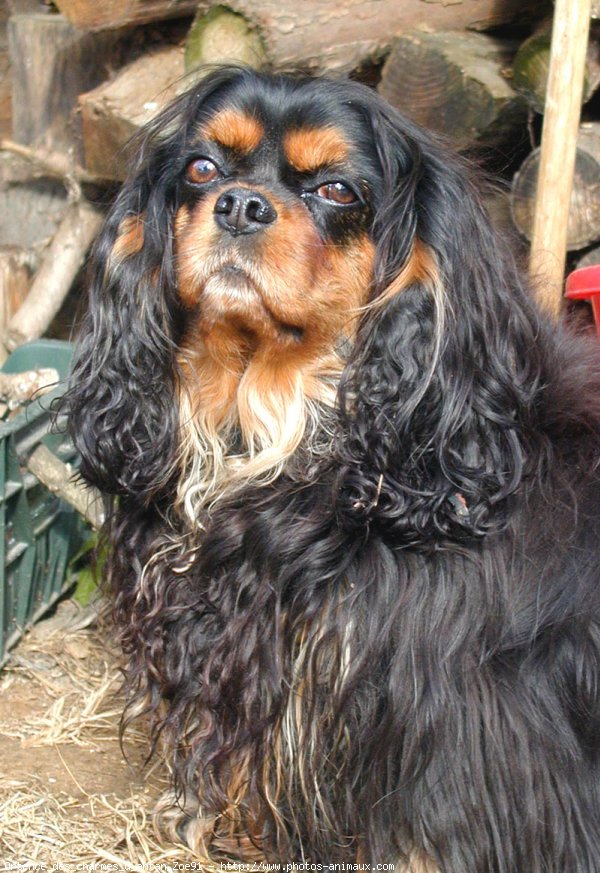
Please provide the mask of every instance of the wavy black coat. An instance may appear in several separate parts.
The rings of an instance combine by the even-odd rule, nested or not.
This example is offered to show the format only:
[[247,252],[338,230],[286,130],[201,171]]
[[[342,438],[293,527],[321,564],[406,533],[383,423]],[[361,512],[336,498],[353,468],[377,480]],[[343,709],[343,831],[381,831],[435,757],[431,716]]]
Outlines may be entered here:
[[[443,304],[418,284],[366,314],[340,384],[334,439],[325,459],[301,450],[275,484],[248,487],[224,500],[191,531],[170,512],[177,445],[176,356],[181,320],[174,281],[171,224],[176,202],[173,178],[179,136],[215,96],[234,86],[267,88],[266,76],[230,69],[218,73],[180,102],[148,132],[139,166],[117,200],[94,255],[90,314],[84,328],[67,403],[85,478],[117,497],[109,526],[112,548],[109,573],[128,671],[132,710],[155,712],[155,734],[167,737],[180,789],[198,799],[204,815],[228,817],[232,771],[244,761],[246,781],[234,814],[271,859],[323,861],[402,861],[416,850],[430,857],[443,873],[592,873],[600,871],[600,374],[596,348],[540,316],[510,251],[489,224],[470,168],[358,84],[328,83],[328,99],[352,100],[370,128],[382,181],[372,234],[377,247],[374,297],[398,274],[416,237],[437,255]],[[144,210],[147,230],[144,248],[106,281],[108,259],[122,218]],[[286,84],[314,99],[323,83],[298,78]],[[149,291],[144,278],[159,269],[159,287]]]

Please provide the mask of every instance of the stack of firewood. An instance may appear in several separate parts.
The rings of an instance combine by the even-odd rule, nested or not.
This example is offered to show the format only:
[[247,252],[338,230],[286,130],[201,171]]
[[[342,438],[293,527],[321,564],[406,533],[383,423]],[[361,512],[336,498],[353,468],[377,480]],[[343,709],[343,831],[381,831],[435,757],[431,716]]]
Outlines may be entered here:
[[[354,76],[377,88],[392,103],[415,120],[444,134],[461,149],[478,145],[496,156],[495,171],[525,162],[514,177],[511,196],[512,218],[524,239],[529,233],[536,178],[539,119],[543,112],[553,6],[535,0],[261,0],[73,0],[0,0],[0,115],[0,177],[6,208],[0,220],[0,334],[5,353],[25,340],[45,333],[78,275],[87,250],[101,222],[99,203],[106,204],[127,172],[127,143],[133,134],[201,73],[203,65],[233,60],[255,66]],[[568,246],[580,252],[600,241],[600,122],[598,92],[600,68],[598,31],[592,22],[583,114]]]

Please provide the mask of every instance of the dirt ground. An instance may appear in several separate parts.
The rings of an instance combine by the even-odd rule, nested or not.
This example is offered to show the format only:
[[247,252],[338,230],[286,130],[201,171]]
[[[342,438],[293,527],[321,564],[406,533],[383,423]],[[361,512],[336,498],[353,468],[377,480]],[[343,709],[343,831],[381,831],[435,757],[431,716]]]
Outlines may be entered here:
[[89,610],[82,610],[72,601],[64,601],[50,619],[41,622],[21,641],[0,676],[0,870],[62,870],[68,873],[83,871],[176,871],[193,860],[183,847],[161,846],[152,826],[151,814],[156,799],[166,787],[166,775],[159,764],[144,768],[146,737],[141,729],[125,738],[125,759],[118,740],[118,724],[123,705],[116,653],[110,643],[110,624],[104,619],[98,624]]

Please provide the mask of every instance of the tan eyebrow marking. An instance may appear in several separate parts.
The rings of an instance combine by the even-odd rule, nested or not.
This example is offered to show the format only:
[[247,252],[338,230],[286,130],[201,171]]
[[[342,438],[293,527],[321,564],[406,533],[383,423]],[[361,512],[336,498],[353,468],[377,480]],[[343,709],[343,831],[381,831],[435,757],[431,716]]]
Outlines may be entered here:
[[347,142],[340,132],[333,127],[313,128],[306,127],[288,132],[284,139],[284,151],[289,164],[298,171],[303,172],[314,171],[323,166],[343,162],[348,156],[349,150]]
[[250,153],[258,147],[264,136],[264,129],[261,123],[254,117],[234,109],[226,109],[219,112],[202,127],[200,132],[203,137],[214,140],[222,146],[246,153]]

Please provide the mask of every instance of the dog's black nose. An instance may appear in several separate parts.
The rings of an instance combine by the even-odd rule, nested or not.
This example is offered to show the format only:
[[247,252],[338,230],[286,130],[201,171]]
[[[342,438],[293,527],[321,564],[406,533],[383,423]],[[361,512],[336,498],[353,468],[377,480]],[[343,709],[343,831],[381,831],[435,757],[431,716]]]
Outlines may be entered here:
[[215,219],[222,228],[235,236],[242,234],[248,234],[256,232],[275,221],[278,213],[268,199],[259,192],[244,188],[234,188],[223,193],[218,199],[214,207]]

